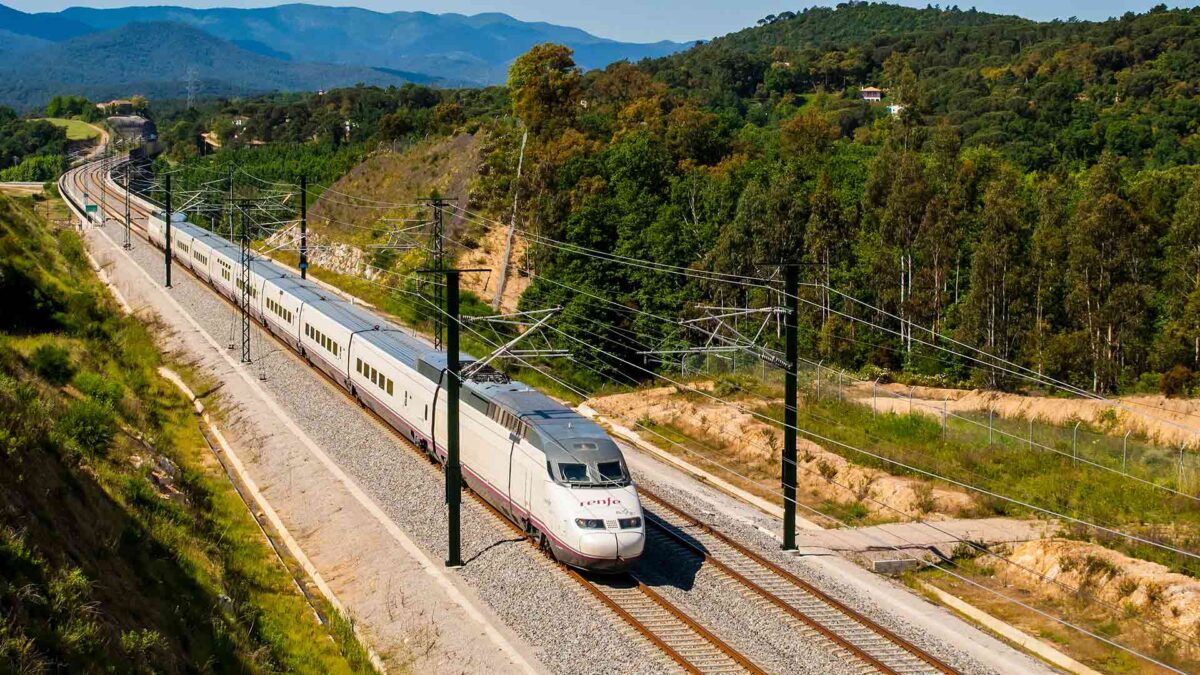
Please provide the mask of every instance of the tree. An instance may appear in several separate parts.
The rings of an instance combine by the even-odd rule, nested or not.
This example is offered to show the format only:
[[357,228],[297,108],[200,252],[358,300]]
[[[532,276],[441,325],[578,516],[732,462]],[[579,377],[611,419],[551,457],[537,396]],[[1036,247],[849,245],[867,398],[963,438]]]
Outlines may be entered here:
[[829,295],[834,257],[844,251],[848,234],[845,220],[841,212],[841,206],[828,173],[822,172],[818,178],[815,190],[810,198],[810,214],[806,228],[805,239],[811,260],[817,263],[820,269],[823,286],[821,290],[822,304],[822,323],[827,322],[829,318]]
[[[1014,352],[1027,309],[1026,302],[1027,272],[1025,261],[1027,257],[1026,234],[1019,196],[1017,177],[1007,170],[988,187],[983,202],[982,227],[972,260],[970,287],[964,307],[964,328],[973,344],[981,344],[987,352],[1008,361]],[[991,385],[998,386],[997,372],[993,370]]]
[[1189,348],[1193,370],[1200,369],[1200,176],[1196,177],[1191,188],[1180,201],[1175,211],[1175,216],[1165,240],[1164,271],[1163,291],[1166,297],[1165,308],[1167,323],[1164,330],[1168,338]]
[[1108,154],[1086,174],[1082,200],[1071,221],[1070,250],[1068,257],[1068,306],[1077,326],[1087,336],[1093,391],[1104,392],[1115,389],[1124,367],[1145,348],[1145,333],[1148,321],[1149,294],[1143,275],[1147,272],[1145,242],[1137,213],[1125,198],[1117,160]]
[[566,46],[553,44],[540,44],[516,59],[509,71],[508,84],[514,113],[533,133],[544,136],[571,125],[577,112],[581,82],[580,72],[572,58],[573,51]]
[[786,120],[780,124],[780,138],[781,148],[790,155],[803,158],[812,158],[823,152],[838,136],[838,128],[830,124],[821,112],[814,110],[808,110]]

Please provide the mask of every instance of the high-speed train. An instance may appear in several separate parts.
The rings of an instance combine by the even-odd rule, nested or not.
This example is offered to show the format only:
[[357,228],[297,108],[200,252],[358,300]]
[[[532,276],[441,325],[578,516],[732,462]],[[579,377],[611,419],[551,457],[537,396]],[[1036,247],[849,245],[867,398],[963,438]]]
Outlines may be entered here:
[[[467,485],[519,525],[538,543],[547,547],[558,560],[573,567],[602,572],[621,572],[642,554],[646,535],[640,502],[620,449],[599,425],[545,395],[490,368],[483,368],[460,387],[460,454],[462,473]],[[337,297],[269,260],[253,258],[247,279],[243,279],[239,247],[218,235],[187,222],[184,214],[172,214],[171,243],[173,258],[240,306],[245,288],[249,314],[422,449],[440,462],[445,462],[446,417],[445,354],[380,317]],[[164,221],[161,213],[148,220],[149,240],[161,249],[164,245]],[[463,353],[464,369],[475,359]]]

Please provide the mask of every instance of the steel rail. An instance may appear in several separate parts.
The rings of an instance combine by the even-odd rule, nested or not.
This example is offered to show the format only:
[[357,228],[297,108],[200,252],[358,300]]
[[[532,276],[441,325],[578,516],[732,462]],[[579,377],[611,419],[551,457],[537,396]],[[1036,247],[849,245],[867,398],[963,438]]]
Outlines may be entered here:
[[[712,671],[698,665],[671,645],[656,631],[637,618],[619,602],[608,595],[582,573],[555,560],[516,524],[483,498],[468,487],[464,486],[467,493],[499,521],[524,537],[544,555],[546,560],[562,570],[571,578],[584,587],[599,602],[609,609],[665,655],[689,673],[730,672],[728,668]],[[670,602],[641,582],[635,580],[637,590],[651,602],[662,609],[681,625],[685,626],[699,637],[701,643],[709,646],[736,665],[735,671],[757,675],[766,674],[741,654],[689,617]],[[331,388],[359,407],[373,420],[402,441],[403,445],[419,456],[425,458],[431,466],[441,467],[430,455],[393,427],[380,415],[357,399],[333,378],[295,353],[283,339],[268,330],[263,330],[289,355],[312,370]],[[78,188],[86,190],[86,184],[79,179],[89,164],[73,171],[72,177]],[[232,307],[237,308],[233,301],[214,290],[213,294]],[[190,268],[184,267],[188,274],[211,290]],[[130,224],[143,238],[148,235],[147,229]],[[111,195],[117,192],[104,183],[101,176],[101,187]]]
[[[644,486],[638,486],[639,495],[656,507],[672,513],[688,522],[688,526],[697,528],[755,565],[819,601],[941,673],[956,673],[954,669],[932,655],[777,564],[770,561],[738,542],[672,504]],[[858,658],[884,673],[896,673],[899,666],[886,663],[849,638],[826,626],[791,603],[752,580],[725,561],[716,557],[697,541],[690,539],[660,517],[644,510],[648,524],[652,524],[680,545],[700,556],[707,562],[791,616],[812,628]]]

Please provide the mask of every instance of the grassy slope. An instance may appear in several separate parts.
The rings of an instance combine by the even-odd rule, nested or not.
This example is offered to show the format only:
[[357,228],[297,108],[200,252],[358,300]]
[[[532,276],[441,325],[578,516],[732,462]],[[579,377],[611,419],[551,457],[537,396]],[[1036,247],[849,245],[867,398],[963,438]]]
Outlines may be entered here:
[[65,128],[68,140],[75,141],[89,140],[100,137],[100,131],[94,126],[80,120],[60,118],[43,118],[56,126]]
[[187,401],[155,372],[161,360],[150,331],[137,321],[119,316],[87,266],[80,241],[72,231],[55,233],[22,202],[0,195],[0,291],[7,305],[0,324],[0,671],[35,672],[42,669],[179,672],[204,667],[225,671],[369,672],[363,649],[340,629],[332,640],[262,537],[250,514],[209,454]]

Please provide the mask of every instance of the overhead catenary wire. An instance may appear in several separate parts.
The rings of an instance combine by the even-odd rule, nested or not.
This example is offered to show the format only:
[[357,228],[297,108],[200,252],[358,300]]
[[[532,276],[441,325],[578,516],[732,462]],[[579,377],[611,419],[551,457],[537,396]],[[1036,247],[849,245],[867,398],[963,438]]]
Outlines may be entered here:
[[[1103,396],[1036,372],[1031,369],[928,328],[847,294],[831,286],[819,283],[807,283],[803,285],[826,290],[879,313],[896,319],[930,334],[935,339],[942,339],[984,357],[974,357],[912,336],[865,319],[814,302],[806,298],[799,298],[802,302],[874,328],[888,332],[989,368],[999,370],[1015,377],[1104,402],[1135,414],[1141,414],[1130,408],[1130,404]],[[557,240],[518,228],[520,233],[533,241],[578,254],[649,270],[681,275],[719,283],[728,283],[769,290],[779,293],[784,291],[769,285],[771,280],[767,278],[706,271],[624,256]],[[457,206],[461,213],[479,223],[502,226],[499,222]],[[1200,434],[1200,429],[1157,417],[1151,418],[1194,434]],[[1132,402],[1136,406],[1162,410],[1161,407]]]
[[[988,588],[978,583],[947,570],[938,565],[931,565],[966,582],[979,587],[989,592],[997,595],[1045,616],[1050,619],[1110,644],[1110,645],[1167,668],[1175,670],[1169,666],[1121,645],[1099,635],[1094,634],[1081,627],[1043,612],[1036,608],[1030,607],[1017,600],[999,593],[993,589]],[[407,293],[412,294],[409,290],[387,287],[391,290],[400,290]],[[428,299],[418,295],[421,300],[428,303]],[[837,521],[837,519],[822,513],[827,518]],[[450,317],[452,320],[461,322],[458,317]],[[472,328],[467,327],[468,330],[475,332]],[[486,340],[481,334],[480,338]]]
[[[1155,664],[1176,672],[1183,672],[1154,658],[1087,629],[1077,624],[1055,616],[1021,601],[952,571],[933,561],[923,560],[922,564],[938,569],[967,583],[1038,614],[1067,627],[1104,642],[1109,645]],[[522,359],[526,365],[534,369],[584,398],[589,397],[586,393]],[[1000,559],[1046,581],[1052,581],[1044,575],[996,553],[982,549],[989,555]],[[849,528],[848,523],[806,505],[800,505],[805,509],[827,519]],[[1142,620],[1143,623],[1152,624],[1154,628],[1163,630],[1184,642],[1192,642],[1188,638],[1179,635],[1157,623]],[[486,338],[473,329],[466,323],[459,321],[462,326],[486,342]],[[903,551],[898,546],[877,538],[884,547],[899,551]],[[1075,588],[1061,582],[1056,582],[1059,586],[1084,595],[1081,589]],[[903,541],[914,546],[919,546],[901,535],[896,536]],[[1119,609],[1101,600],[1100,603],[1113,610]],[[953,539],[963,541],[950,533],[945,533]],[[849,486],[838,484],[838,486],[853,491]],[[921,520],[918,524],[929,525],[926,521]],[[801,468],[811,474],[811,469]],[[451,320],[459,320],[453,317],[447,317]],[[956,566],[955,561],[948,561]],[[638,422],[638,426],[646,427]]]

